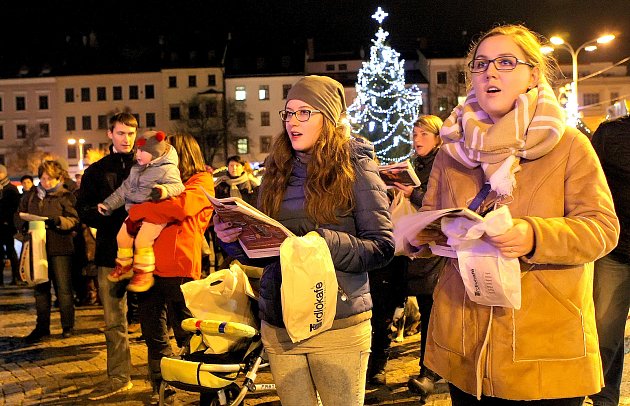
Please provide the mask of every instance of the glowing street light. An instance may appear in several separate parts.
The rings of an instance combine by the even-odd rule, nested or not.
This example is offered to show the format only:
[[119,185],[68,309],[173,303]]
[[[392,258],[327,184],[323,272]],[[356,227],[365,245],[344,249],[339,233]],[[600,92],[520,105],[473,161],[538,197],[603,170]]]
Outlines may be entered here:
[[[83,138],[79,138],[81,139],[78,139],[78,148],[79,152],[78,163],[78,167],[81,172],[84,168],[84,164],[83,159],[84,158],[83,153],[83,148],[85,141]],[[69,138],[68,140],[68,144],[71,145],[77,145],[77,140],[73,138]]]
[[[570,99],[567,105],[568,114],[567,121],[568,125],[577,126],[579,116],[578,109],[578,54],[583,50],[591,52],[597,49],[596,44],[604,44],[612,41],[616,35],[608,34],[597,38],[587,41],[575,49],[562,38],[558,36],[554,36],[550,38],[551,44],[564,48],[571,54],[572,60],[572,82],[571,86]],[[545,53],[553,52],[554,48],[550,46],[544,46],[540,50]]]

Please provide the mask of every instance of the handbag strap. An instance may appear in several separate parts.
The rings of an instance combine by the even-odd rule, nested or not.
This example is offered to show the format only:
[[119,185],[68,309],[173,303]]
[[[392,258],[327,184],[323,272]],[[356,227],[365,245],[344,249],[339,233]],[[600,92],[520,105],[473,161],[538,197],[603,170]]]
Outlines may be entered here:
[[468,207],[471,211],[477,211],[477,210],[481,205],[488,195],[491,189],[491,187],[490,183],[485,183],[472,201]]

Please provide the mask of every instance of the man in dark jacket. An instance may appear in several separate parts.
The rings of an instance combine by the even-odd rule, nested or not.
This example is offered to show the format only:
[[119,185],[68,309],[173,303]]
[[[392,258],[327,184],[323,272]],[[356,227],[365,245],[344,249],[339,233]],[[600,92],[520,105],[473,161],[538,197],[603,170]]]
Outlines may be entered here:
[[92,400],[104,399],[117,393],[131,389],[131,359],[128,336],[126,289],[125,283],[112,283],[106,277],[114,268],[117,249],[116,236],[127,214],[123,206],[106,218],[97,211],[97,204],[101,202],[120,186],[129,173],[135,161],[133,148],[137,132],[138,123],[134,116],[128,113],[120,113],[110,117],[108,135],[112,142],[110,154],[85,169],[78,195],[77,208],[81,221],[90,227],[97,228],[94,264],[98,266],[99,294],[104,308],[105,324],[105,336],[107,348],[107,366],[108,378],[105,382],[99,383],[88,397]]
[[630,304],[630,190],[627,186],[627,182],[630,177],[630,169],[628,165],[630,158],[630,116],[626,115],[615,120],[602,123],[594,134],[592,140],[593,146],[598,155],[611,190],[616,212],[620,222],[621,230],[618,246],[606,256],[595,262],[594,283],[593,291],[598,337],[604,375],[605,386],[599,394],[589,396],[595,405],[618,405],[624,360],[624,331]]
[[[14,246],[14,236],[16,232],[14,224],[14,216],[18,207],[20,199],[20,195],[16,186],[11,184],[6,167],[0,164],[0,260],[2,260],[2,266],[4,270],[4,260],[5,256],[10,260],[12,272],[12,279],[11,284],[18,284],[19,280],[19,272],[18,268],[19,264],[16,252]],[[0,276],[0,285],[4,285],[4,272]]]

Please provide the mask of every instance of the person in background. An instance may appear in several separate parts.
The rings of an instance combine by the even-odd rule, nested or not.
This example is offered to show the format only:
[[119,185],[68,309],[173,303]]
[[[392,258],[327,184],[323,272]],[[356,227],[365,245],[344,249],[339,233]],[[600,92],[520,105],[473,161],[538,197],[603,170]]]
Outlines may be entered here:
[[26,194],[34,185],[34,180],[32,176],[30,175],[23,175],[20,180],[20,182],[22,186],[22,195]]
[[14,285],[20,284],[19,267],[19,262],[14,243],[14,236],[17,231],[14,224],[14,220],[20,201],[20,195],[17,187],[10,182],[6,166],[0,164],[0,257],[2,268],[2,273],[0,273],[0,286],[4,285],[4,277],[5,257],[9,260],[11,268],[11,276],[12,274],[11,284]]
[[162,379],[160,365],[161,358],[173,355],[169,337],[167,320],[171,322],[178,347],[183,347],[190,338],[190,333],[185,332],[181,327],[182,320],[193,316],[186,306],[180,285],[201,278],[201,250],[203,235],[212,215],[212,206],[203,192],[213,193],[214,187],[212,175],[206,171],[203,156],[195,138],[189,135],[175,135],[169,137],[169,141],[179,157],[178,167],[185,189],[178,197],[158,202],[147,202],[132,206],[129,212],[130,223],[137,228],[142,221],[147,221],[157,224],[167,224],[154,243],[156,261],[154,274],[155,284],[147,291],[139,294],[140,319],[144,339],[147,346],[149,375],[156,398]]
[[253,206],[257,205],[259,182],[250,171],[244,170],[249,164],[237,155],[235,155],[228,158],[226,163],[227,169],[227,174],[218,178],[215,187],[215,195],[217,198],[236,197],[243,199],[247,203]]
[[88,396],[89,400],[100,400],[132,388],[131,375],[131,355],[129,347],[127,312],[127,293],[125,284],[112,283],[106,277],[114,269],[117,249],[116,236],[127,215],[123,207],[116,210],[108,217],[102,216],[97,209],[97,204],[101,202],[120,186],[129,173],[135,161],[133,148],[137,132],[138,123],[132,114],[122,112],[110,117],[107,135],[112,141],[109,154],[91,165],[85,170],[78,194],[77,209],[82,222],[88,226],[97,229],[94,263],[98,268],[99,295],[103,306],[105,322],[105,338],[107,349],[107,379],[97,384]]
[[589,396],[595,406],[617,406],[619,402],[624,360],[624,336],[626,321],[630,305],[630,190],[626,183],[630,176],[630,169],[627,164],[630,160],[630,148],[628,141],[630,134],[630,115],[626,115],[601,124],[592,136],[592,144],[598,155],[611,190],[616,212],[619,218],[621,229],[618,247],[595,262],[594,283],[593,293],[599,345],[602,361],[605,387],[597,394]]
[[350,137],[349,128],[344,120],[346,108],[344,90],[339,82],[325,76],[308,76],[299,80],[289,91],[285,107],[280,113],[285,129],[274,141],[272,150],[266,161],[266,170],[260,190],[259,208],[300,237],[314,230],[327,242],[336,271],[339,289],[335,320],[332,328],[303,341],[292,343],[284,326],[280,296],[281,274],[279,257],[249,261],[236,239],[242,230],[215,217],[214,222],[216,234],[229,254],[242,262],[265,267],[261,281],[259,302],[262,339],[269,357],[273,377],[282,405],[318,405],[317,393],[324,405],[363,405],[366,373],[370,347],[371,329],[370,323],[372,303],[369,289],[368,272],[385,266],[392,258],[394,246],[385,185],[379,176],[372,145]]
[[[76,200],[74,194],[63,187],[63,169],[60,163],[56,161],[44,161],[38,169],[39,185],[31,190],[20,202],[19,211],[45,217],[46,235],[46,255],[48,262],[48,271],[49,281],[35,285],[34,291],[37,317],[36,327],[25,339],[25,343],[34,343],[50,335],[51,293],[51,280],[59,303],[63,338],[68,338],[73,334],[74,322],[74,302],[71,281],[71,259],[74,251],[71,231],[80,222],[75,207]],[[29,223],[18,219],[20,230]]]
[[[417,378],[411,378],[408,382],[409,389],[425,398],[434,391],[435,383],[440,377],[424,365],[424,357],[428,333],[429,319],[433,303],[433,292],[437,283],[438,275],[445,263],[445,258],[437,257],[412,259],[406,267],[405,278],[406,294],[416,296],[421,316],[420,321],[421,342],[419,363],[421,372]],[[421,207],[428,183],[434,160],[442,143],[439,133],[443,123],[439,117],[432,115],[423,115],[418,118],[413,127],[413,144],[415,152],[414,169],[421,183],[422,184],[416,188],[399,184],[395,185],[411,202],[416,207]]]
[[[619,225],[608,186],[598,159],[587,137],[574,128],[566,126],[563,112],[550,85],[551,56],[542,54],[539,36],[520,24],[494,27],[474,44],[468,56],[471,86],[466,100],[455,108],[440,130],[443,144],[435,158],[421,211],[466,207],[484,212],[507,205],[514,223],[504,234],[481,237],[496,250],[499,258],[518,259],[521,272],[521,309],[482,305],[468,299],[458,268],[458,258],[449,258],[438,279],[427,337],[425,365],[448,381],[452,405],[519,405],[526,401],[528,405],[582,405],[585,396],[599,392],[604,384],[598,343],[593,297],[593,262],[611,251],[617,244]],[[424,229],[411,243],[418,247],[445,236],[438,230]]]

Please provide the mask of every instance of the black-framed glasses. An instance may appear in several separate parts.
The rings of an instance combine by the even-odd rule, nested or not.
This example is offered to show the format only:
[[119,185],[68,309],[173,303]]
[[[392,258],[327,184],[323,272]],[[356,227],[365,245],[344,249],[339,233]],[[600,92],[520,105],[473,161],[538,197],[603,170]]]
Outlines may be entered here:
[[502,56],[492,59],[480,58],[476,58],[469,62],[468,66],[471,73],[481,73],[487,71],[487,70],[492,62],[498,71],[510,71],[514,70],[518,64],[528,65],[526,66],[534,67],[534,65],[528,62],[521,60],[514,56]]
[[321,113],[321,111],[317,110],[300,109],[295,111],[284,110],[280,110],[279,113],[280,117],[283,122],[288,122],[292,118],[290,117],[295,116],[297,120],[301,122],[305,122],[309,120],[312,114]]

